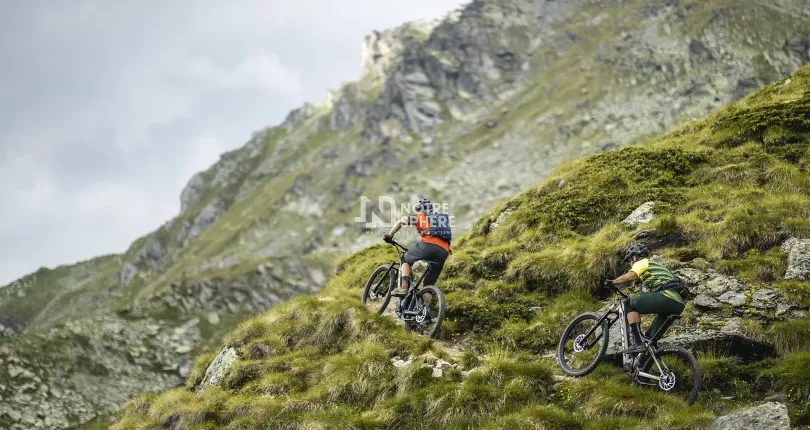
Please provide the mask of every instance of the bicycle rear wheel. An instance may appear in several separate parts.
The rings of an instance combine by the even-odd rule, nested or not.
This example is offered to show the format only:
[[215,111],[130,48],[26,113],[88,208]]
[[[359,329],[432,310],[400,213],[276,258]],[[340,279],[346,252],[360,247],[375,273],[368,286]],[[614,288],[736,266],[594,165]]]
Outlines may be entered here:
[[[562,335],[558,347],[558,361],[563,371],[570,376],[583,376],[593,371],[605,355],[608,344],[608,324],[603,320],[599,327],[597,324],[602,315],[591,313],[585,313],[578,316],[567,326]],[[594,329],[590,336],[585,336]]]
[[674,395],[682,399],[688,404],[692,404],[697,398],[701,380],[701,374],[695,357],[686,349],[676,346],[665,346],[653,351],[661,366],[657,365],[652,357],[648,357],[641,367],[641,371],[659,377],[661,381],[656,381],[648,378],[638,377],[639,381],[649,387],[656,387],[666,393]]
[[390,265],[386,264],[377,267],[366,283],[361,299],[362,303],[366,304],[369,308],[378,313],[383,313],[387,307],[391,299],[391,292],[396,282],[396,272],[390,269]]
[[415,333],[422,336],[430,338],[435,338],[438,336],[445,313],[445,299],[441,290],[434,286],[428,286],[416,292],[414,298],[415,302],[411,309],[417,313],[412,320],[405,320],[405,327],[406,331]]

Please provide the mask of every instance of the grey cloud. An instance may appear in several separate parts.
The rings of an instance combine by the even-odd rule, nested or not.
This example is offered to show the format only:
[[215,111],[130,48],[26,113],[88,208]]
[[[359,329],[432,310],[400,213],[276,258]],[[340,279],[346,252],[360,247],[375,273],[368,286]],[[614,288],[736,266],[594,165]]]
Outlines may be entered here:
[[65,264],[103,254],[124,251],[131,241],[162,224],[179,211],[179,192],[191,175],[216,161],[219,153],[243,145],[253,131],[280,122],[289,110],[305,102],[325,100],[327,90],[358,77],[361,38],[373,29],[384,29],[412,19],[435,17],[458,6],[460,0],[240,0],[225,2],[212,0],[164,2],[155,0],[136,2],[32,0],[5,4],[0,19],[0,160],[0,245],[0,285],[42,266]]

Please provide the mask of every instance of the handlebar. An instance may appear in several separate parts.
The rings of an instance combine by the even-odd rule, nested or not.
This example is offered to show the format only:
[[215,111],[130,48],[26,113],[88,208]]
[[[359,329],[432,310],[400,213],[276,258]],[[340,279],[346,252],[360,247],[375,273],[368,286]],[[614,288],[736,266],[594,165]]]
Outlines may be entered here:
[[615,291],[621,296],[625,299],[629,299],[630,297],[626,294],[614,284],[611,281],[609,284],[611,288]]
[[408,250],[409,249],[405,247],[400,244],[392,238],[390,239],[384,239],[385,242],[390,244],[398,248],[403,252],[407,252]]

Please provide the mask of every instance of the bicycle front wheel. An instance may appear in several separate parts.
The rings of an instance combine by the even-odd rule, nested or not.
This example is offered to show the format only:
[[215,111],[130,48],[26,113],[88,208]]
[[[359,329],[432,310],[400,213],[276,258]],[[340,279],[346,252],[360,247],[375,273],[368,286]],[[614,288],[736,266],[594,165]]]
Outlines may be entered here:
[[562,369],[566,374],[577,377],[586,375],[594,370],[605,355],[608,344],[608,325],[606,320],[597,326],[601,315],[590,313],[585,313],[576,317],[564,330],[558,345],[558,360]]
[[445,299],[441,290],[434,286],[428,286],[416,292],[414,298],[416,303],[411,307],[416,314],[412,318],[405,321],[405,327],[406,331],[415,333],[422,336],[435,339],[438,335],[445,315]]
[[396,282],[395,277],[395,272],[391,270],[390,265],[386,264],[378,267],[372,274],[365,285],[361,301],[374,311],[381,314],[385,311],[391,299],[391,292]]
[[649,387],[655,386],[664,392],[679,397],[688,404],[692,404],[697,398],[701,380],[701,374],[695,357],[686,349],[676,346],[664,346],[653,352],[658,360],[658,364],[652,357],[648,357],[641,368],[642,372],[658,377],[660,380],[639,377],[640,381]]

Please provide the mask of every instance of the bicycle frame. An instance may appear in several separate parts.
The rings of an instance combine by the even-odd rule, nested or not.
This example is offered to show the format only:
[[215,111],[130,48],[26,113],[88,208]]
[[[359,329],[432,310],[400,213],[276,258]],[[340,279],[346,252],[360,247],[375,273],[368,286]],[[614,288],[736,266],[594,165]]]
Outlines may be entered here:
[[[420,313],[412,310],[413,306],[413,298],[416,292],[421,285],[426,276],[431,269],[431,263],[428,263],[428,267],[415,283],[413,281],[405,296],[397,297],[396,310],[397,315],[404,321],[412,321]],[[399,255],[399,261],[392,262],[386,275],[388,276],[391,270],[397,270],[398,275],[397,280],[397,285],[393,288],[398,288],[402,283],[402,275],[401,266],[404,262],[404,256],[407,251],[405,247],[392,239],[389,243],[393,245],[398,249]]]
[[[608,332],[615,322],[621,321],[620,327],[622,350],[629,348],[629,326],[627,321],[624,300],[629,298],[629,296],[613,285],[613,289],[620,295],[620,299],[616,301],[615,307],[609,310],[597,320],[593,328],[584,335],[583,339],[589,339],[597,328],[602,326],[603,322],[607,321]],[[634,359],[633,354],[622,354],[622,362],[624,371],[639,384],[648,385],[656,385],[661,378],[636,369],[635,374],[633,371],[635,365],[634,361],[641,361]],[[647,351],[639,354],[645,354],[649,353],[660,371],[667,368],[659,361],[650,345],[652,343],[656,341],[655,336],[649,340],[644,340],[647,347]],[[589,349],[598,343],[603,334],[600,333],[592,342],[578,346],[583,349]],[[639,377],[647,378],[657,382],[652,384],[641,381]]]

